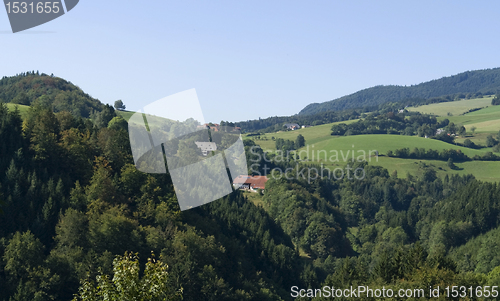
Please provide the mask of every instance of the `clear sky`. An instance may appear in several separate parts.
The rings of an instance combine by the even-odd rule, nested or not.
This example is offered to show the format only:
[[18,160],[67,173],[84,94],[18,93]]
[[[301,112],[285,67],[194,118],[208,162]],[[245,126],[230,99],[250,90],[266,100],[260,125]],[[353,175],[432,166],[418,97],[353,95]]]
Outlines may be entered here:
[[235,121],[296,114],[309,103],[326,101],[376,85],[410,85],[470,70],[500,67],[498,31],[500,27],[500,1],[244,1],[240,0],[220,1],[94,1],[82,0],[74,9],[58,19],[27,31],[15,34],[11,33],[6,10],[0,11],[0,76],[8,76],[28,70],[37,70],[67,79],[103,102],[111,104],[121,98],[129,110],[137,110],[149,103],[166,96],[192,88],[196,88],[206,120],[216,122],[223,120]]

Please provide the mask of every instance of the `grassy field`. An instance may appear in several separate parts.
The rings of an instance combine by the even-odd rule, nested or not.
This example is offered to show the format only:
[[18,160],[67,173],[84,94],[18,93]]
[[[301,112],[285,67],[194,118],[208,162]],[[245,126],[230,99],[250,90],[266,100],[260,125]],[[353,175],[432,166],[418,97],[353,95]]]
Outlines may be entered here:
[[466,115],[469,116],[483,115],[492,114],[496,114],[500,113],[500,106],[491,106],[491,105],[483,109],[469,113]]
[[[445,149],[458,149],[470,157],[483,154],[492,148],[485,148],[476,150],[450,144],[437,140],[413,136],[393,135],[367,135],[345,136],[338,137],[329,135],[331,124],[293,131],[272,133],[261,136],[261,140],[250,137],[266,151],[275,151],[275,144],[271,137],[294,140],[298,134],[302,134],[306,140],[306,147],[302,148],[297,151],[301,159],[306,159],[311,163],[323,164],[324,167],[332,170],[338,167],[342,168],[352,161],[352,156],[354,152],[354,160],[365,159],[370,165],[381,166],[387,169],[391,173],[396,170],[399,177],[406,177],[407,173],[418,176],[423,173],[423,163],[436,170],[438,176],[442,177],[456,173],[463,175],[472,173],[478,179],[486,181],[500,181],[500,162],[492,162],[474,161],[454,164],[459,168],[452,170],[447,166],[447,162],[435,160],[405,159],[383,156],[390,150],[407,147],[411,150],[416,147],[441,151]],[[469,138],[476,143],[483,144],[486,139],[487,133],[477,133]],[[378,159],[375,155],[376,150],[379,154]]]
[[471,127],[475,127],[477,133],[497,133],[500,129],[500,106],[489,106],[489,107],[460,116],[442,117],[438,118],[441,119],[448,118],[452,122],[466,126],[467,131],[471,131]]
[[[477,133],[497,133],[500,129],[500,106],[491,106],[491,100],[493,96],[488,97],[463,100],[451,102],[447,102],[408,108],[409,111],[416,111],[427,114],[432,114],[437,115],[439,120],[448,119],[453,123],[464,125],[469,133],[474,126]],[[459,115],[475,108],[483,108],[483,109],[462,115]],[[449,112],[454,116],[447,116]]]
[[461,144],[463,144],[466,139],[469,139],[477,145],[486,146],[486,142],[488,134],[489,135],[491,135],[491,133],[481,132],[477,132],[474,134],[470,133],[466,135],[468,136],[462,137],[458,137],[454,140],[458,143]]
[[465,125],[487,121],[499,119],[500,117],[500,106],[494,106],[490,107],[487,107],[483,109],[463,115],[458,116],[454,116],[438,117],[438,120],[449,119],[451,122],[463,124]]
[[10,103],[6,103],[8,109],[10,110],[14,110],[17,105],[18,108],[22,118],[24,118],[28,111],[29,107],[30,106],[14,104]]
[[129,120],[134,113],[135,113],[137,112],[129,111],[122,111],[116,110],[117,115],[118,115],[122,117],[127,121]]
[[381,154],[386,154],[388,150],[393,150],[407,147],[411,150],[416,147],[421,148],[438,150],[449,149],[459,149],[468,156],[481,155],[485,153],[487,149],[476,150],[450,144],[434,139],[428,139],[416,136],[390,135],[376,134],[378,135],[363,135],[349,136],[333,137],[331,136],[317,143],[312,144],[305,140],[309,146],[308,150],[311,154],[307,156],[311,159],[312,152],[317,153],[317,150],[335,150],[346,153],[349,150],[356,150],[357,154],[359,150],[363,150],[367,152],[370,150],[377,150]]
[[305,128],[293,131],[282,131],[275,133],[268,133],[261,135],[259,140],[258,136],[251,136],[264,150],[275,150],[275,141],[271,138],[279,138],[286,139],[294,141],[299,134],[303,135],[308,144],[316,143],[325,139],[325,137],[331,137],[331,129],[332,125],[342,123],[348,124],[359,121],[357,120],[351,120],[333,123],[325,124],[308,128]]
[[461,163],[454,163],[458,168],[453,170],[448,167],[446,162],[434,160],[424,160],[406,159],[383,157],[379,157],[379,163],[370,163],[370,165],[377,165],[386,168],[391,175],[393,171],[397,171],[398,177],[403,178],[409,173],[416,176],[420,176],[423,172],[422,165],[423,163],[437,171],[437,176],[442,177],[446,175],[458,174],[463,175],[472,174],[479,180],[491,182],[500,182],[500,162],[472,161]]
[[479,98],[471,99],[467,99],[456,101],[450,102],[446,102],[407,108],[408,111],[413,111],[420,112],[424,114],[431,114],[439,116],[448,116],[448,113],[450,113],[455,116],[455,115],[459,115],[468,111],[475,108],[483,108],[491,105],[491,101],[493,96]]
[[[374,135],[366,135],[344,136],[338,137],[330,135],[330,130],[331,124],[328,124],[328,130],[325,130],[327,125],[323,125],[294,131],[273,133],[265,135],[268,140],[258,139],[253,138],[255,142],[261,146],[264,150],[271,151],[275,151],[275,142],[270,137],[280,138],[294,140],[298,134],[302,134],[306,140],[306,147],[299,150],[311,160],[313,153],[317,159],[319,150],[326,150],[328,154],[330,150],[336,150],[345,154],[349,151],[355,150],[357,152],[363,150],[367,153],[371,150],[380,152],[378,154],[386,154],[388,150],[392,150],[407,147],[411,150],[417,147],[421,148],[438,150],[449,149],[459,149],[468,156],[481,155],[492,149],[487,148],[476,150],[450,144],[437,140],[413,136],[395,135],[384,135],[380,134]],[[315,128],[320,128],[316,133]],[[321,153],[323,158],[325,153]]]
[[497,133],[500,129],[500,119],[496,120],[492,120],[465,125],[466,130],[469,131],[474,127],[476,128],[476,132],[481,133],[479,132],[492,133]]

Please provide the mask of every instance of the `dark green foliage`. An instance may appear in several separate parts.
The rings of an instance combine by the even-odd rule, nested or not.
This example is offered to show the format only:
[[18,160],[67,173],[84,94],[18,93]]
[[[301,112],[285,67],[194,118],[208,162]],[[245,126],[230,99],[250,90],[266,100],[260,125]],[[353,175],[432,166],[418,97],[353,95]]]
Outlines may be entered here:
[[306,142],[304,137],[300,134],[299,134],[296,139],[295,142],[295,146],[297,149],[303,147],[304,147]]
[[466,135],[466,128],[462,125],[463,126],[459,126],[458,130],[456,132],[457,135],[462,136],[462,137]]
[[465,139],[464,142],[464,146],[468,148],[476,148],[476,146],[474,142],[473,142],[469,139]]
[[108,122],[108,128],[115,130],[123,130],[127,131],[128,129],[128,124],[126,120],[120,116],[116,116]]
[[474,160],[491,161],[498,161],[500,160],[500,156],[496,155],[491,152],[487,152],[482,156],[475,155],[472,159]]
[[486,141],[487,148],[488,147],[492,147],[498,144],[498,142],[495,138],[494,139],[492,135],[488,135]]
[[275,140],[275,143],[276,149],[285,152],[295,150],[297,147],[293,141],[286,139],[279,138]]
[[101,128],[108,127],[108,124],[116,115],[115,111],[113,107],[109,105],[105,105],[102,110],[102,111],[94,113],[91,117],[96,127]]
[[455,169],[457,168],[455,164],[454,163],[453,159],[450,157],[447,162],[447,166],[451,169]]
[[495,105],[500,105],[500,95],[498,94],[497,93],[493,99],[492,98],[492,103],[490,104]]
[[61,283],[60,277],[52,273],[50,269],[50,264],[45,260],[44,247],[42,243],[29,231],[24,233],[16,232],[10,240],[6,243],[3,258],[3,263],[6,281],[8,285],[7,290],[2,292],[1,297],[12,296],[13,300],[55,300],[58,296],[58,287]]
[[311,194],[304,185],[305,184],[298,181],[289,182],[282,180],[277,181],[271,178],[266,185],[266,192],[264,197],[264,201],[269,207],[270,215],[278,221],[285,232],[290,235],[295,244],[300,246],[308,253],[315,258],[325,258],[330,255],[339,256],[343,256],[351,254],[347,241],[345,237],[346,225],[339,211],[326,202],[324,199],[316,195]]
[[[409,148],[403,148],[401,149],[397,149],[393,151],[388,152],[388,157],[408,158],[415,159],[438,160],[447,161],[451,159],[455,162],[459,162],[470,161],[471,159],[466,155],[459,150],[450,149],[439,152],[435,150],[431,149],[427,150],[423,148],[414,148],[411,152]],[[481,161],[482,156],[476,159]]]
[[465,244],[455,249],[450,252],[451,256],[457,263],[459,269],[465,271],[474,271],[482,273],[487,273],[494,269],[495,267],[500,266],[500,250],[498,247],[498,242],[500,238],[500,229],[498,227],[484,234],[478,236],[470,240]]
[[124,105],[122,100],[118,100],[114,102],[114,108],[118,110],[125,110],[126,106]]

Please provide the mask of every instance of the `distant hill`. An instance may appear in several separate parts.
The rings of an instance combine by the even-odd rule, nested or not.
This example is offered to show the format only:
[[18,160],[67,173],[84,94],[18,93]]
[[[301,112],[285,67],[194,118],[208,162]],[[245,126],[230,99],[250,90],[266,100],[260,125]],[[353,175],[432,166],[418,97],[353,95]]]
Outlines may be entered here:
[[369,106],[376,106],[388,102],[396,102],[410,98],[430,98],[448,95],[457,95],[463,97],[468,96],[477,96],[485,94],[494,94],[500,91],[500,68],[489,69],[463,72],[459,74],[434,80],[416,85],[408,86],[397,86],[393,85],[383,86],[377,86],[365,89],[343,97],[322,103],[314,103],[310,104],[300,111],[298,115],[304,115],[313,114],[330,111],[338,111]]
[[28,105],[35,101],[39,101],[51,106],[54,112],[64,111],[68,111],[76,116],[89,117],[92,112],[101,112],[104,106],[100,101],[83,92],[80,88],[70,82],[58,77],[33,71],[33,72],[22,73],[11,77],[3,77],[0,81],[0,102]]

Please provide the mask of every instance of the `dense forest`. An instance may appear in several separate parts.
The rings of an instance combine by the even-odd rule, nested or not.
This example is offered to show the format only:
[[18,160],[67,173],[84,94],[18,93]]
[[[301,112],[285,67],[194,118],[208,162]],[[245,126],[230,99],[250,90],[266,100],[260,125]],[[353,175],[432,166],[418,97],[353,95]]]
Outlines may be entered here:
[[[293,157],[279,160],[272,154],[263,155],[263,150],[250,140],[244,140],[248,164],[256,166],[255,172],[264,173],[271,168],[291,171],[286,179],[275,172],[269,174],[263,195],[238,190],[209,204],[186,211],[180,211],[169,174],[146,174],[137,170],[132,159],[127,124],[110,106],[100,105],[101,109],[87,116],[76,115],[74,110],[56,110],[53,103],[38,100],[42,95],[32,101],[27,115],[22,118],[17,110],[10,110],[0,103],[0,235],[0,300],[292,300],[294,289],[316,289],[326,285],[343,288],[365,284],[373,288],[418,289],[440,286],[441,297],[445,294],[445,287],[455,285],[470,287],[497,286],[500,282],[500,256],[498,239],[500,231],[500,185],[482,182],[470,175],[439,178],[431,166],[420,165],[421,173],[401,178],[385,169],[356,161],[353,168],[363,168],[367,175],[362,179],[332,179],[315,175],[312,180],[304,178],[301,168],[320,168],[297,161]],[[320,300],[329,298],[325,295],[314,295]],[[301,145],[306,142],[298,139],[293,144]],[[363,300],[378,299],[364,296]]]
[[314,103],[310,104],[300,111],[298,115],[316,114],[321,112],[336,111],[379,105],[386,102],[398,102],[406,99],[415,98],[421,98],[426,99],[444,96],[449,96],[454,98],[477,97],[484,95],[491,95],[500,91],[500,68],[489,69],[472,71],[468,71],[455,75],[422,83],[417,85],[407,86],[377,86],[365,89],[352,94],[329,101],[321,103]]

